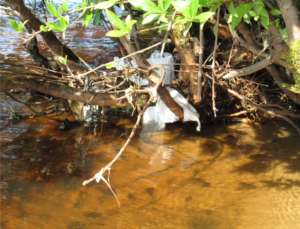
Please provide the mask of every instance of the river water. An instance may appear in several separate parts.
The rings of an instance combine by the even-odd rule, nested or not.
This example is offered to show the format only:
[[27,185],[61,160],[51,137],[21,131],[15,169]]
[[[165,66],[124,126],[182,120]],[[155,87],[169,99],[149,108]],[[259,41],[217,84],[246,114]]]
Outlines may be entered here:
[[[92,177],[112,160],[123,146],[135,123],[135,119],[125,114],[111,115],[107,117],[108,121],[63,132],[59,130],[60,123],[47,119],[38,117],[29,119],[10,120],[9,115],[2,110],[9,107],[8,102],[20,113],[30,113],[25,107],[13,101],[5,95],[1,93],[1,190],[1,228],[65,228],[69,229],[110,228],[192,228],[215,229],[300,229],[300,141],[296,130],[288,124],[279,120],[269,120],[264,123],[257,122],[253,125],[224,123],[223,125],[203,125],[201,132],[196,132],[196,124],[189,125],[178,123],[166,125],[165,130],[157,130],[153,127],[141,125],[123,155],[113,166],[110,177],[110,183],[120,202],[120,209],[113,194],[103,181],[99,183],[93,182],[84,187],[81,182]],[[89,52],[96,57],[87,60],[92,66],[96,63],[111,60],[113,55],[118,55],[117,44],[104,37],[104,32],[95,32],[95,27],[90,27],[81,39],[78,51],[83,53],[90,47],[100,46]],[[22,47],[11,46],[19,40],[1,35],[1,59],[8,58],[31,64],[31,60]],[[6,17],[0,16],[1,30],[9,31]],[[22,100],[33,99],[28,95],[19,95]]]

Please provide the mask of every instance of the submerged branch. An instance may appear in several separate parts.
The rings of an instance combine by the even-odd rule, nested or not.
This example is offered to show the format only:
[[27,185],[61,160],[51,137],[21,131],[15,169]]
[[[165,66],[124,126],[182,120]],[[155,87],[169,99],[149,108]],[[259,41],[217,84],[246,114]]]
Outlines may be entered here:
[[296,123],[295,123],[289,118],[283,115],[277,113],[273,110],[267,109],[259,105],[254,103],[246,98],[242,95],[226,87],[221,85],[222,88],[228,92],[234,95],[245,102],[258,109],[270,115],[281,118],[288,122],[298,131],[298,132],[300,136],[300,129],[297,125]]

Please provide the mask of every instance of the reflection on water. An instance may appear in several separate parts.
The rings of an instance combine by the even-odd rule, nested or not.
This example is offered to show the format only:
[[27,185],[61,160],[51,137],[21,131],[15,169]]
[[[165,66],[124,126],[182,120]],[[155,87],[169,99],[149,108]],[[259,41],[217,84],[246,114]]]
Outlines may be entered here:
[[1,115],[1,228],[171,228],[264,228],[300,228],[300,146],[299,137],[294,129],[283,122],[269,121],[265,124],[246,125],[204,126],[199,134],[194,127],[178,124],[167,125],[165,130],[157,130],[151,127],[141,127],[120,159],[113,166],[110,178],[111,184],[121,203],[121,210],[109,189],[103,182],[90,184],[86,187],[81,185],[83,181],[91,177],[111,161],[125,142],[135,122],[125,116],[112,117],[108,118],[108,123],[100,123],[96,126],[85,127],[65,132],[59,130],[59,123],[39,118],[11,121],[5,113]]

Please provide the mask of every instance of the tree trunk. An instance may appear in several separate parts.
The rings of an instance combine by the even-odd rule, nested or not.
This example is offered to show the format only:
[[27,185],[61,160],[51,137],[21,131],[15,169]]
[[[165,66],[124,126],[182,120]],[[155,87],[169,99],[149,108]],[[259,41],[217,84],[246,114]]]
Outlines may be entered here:
[[287,30],[289,41],[290,45],[298,39],[300,38],[300,27],[299,12],[297,7],[296,6],[294,1],[292,0],[277,0],[277,3],[283,16]]

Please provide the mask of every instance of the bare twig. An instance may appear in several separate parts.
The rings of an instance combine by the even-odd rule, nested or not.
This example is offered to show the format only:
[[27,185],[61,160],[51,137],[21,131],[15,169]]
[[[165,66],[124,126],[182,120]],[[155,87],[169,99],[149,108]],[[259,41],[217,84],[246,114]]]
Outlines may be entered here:
[[220,8],[219,6],[217,13],[216,31],[215,38],[215,42],[213,54],[212,72],[212,100],[214,115],[214,117],[216,117],[217,107],[216,109],[215,100],[216,96],[215,91],[215,79],[216,81],[215,72],[216,54],[217,49],[218,35],[219,16],[220,14]]
[[[198,77],[198,83],[197,98],[198,96],[199,100],[202,100],[201,93],[202,95],[202,75],[203,67],[202,69],[203,61],[203,54],[204,50],[203,43],[204,38],[203,33],[203,26],[200,22],[199,29],[199,40],[200,44],[199,55],[199,60]],[[204,11],[202,9],[202,7],[199,8],[200,12]]]
[[137,54],[142,53],[148,50],[153,48],[154,47],[158,46],[163,43],[161,42],[158,43],[142,50],[140,50],[138,51],[121,58],[117,60],[109,62],[105,64],[103,64],[95,68],[94,69],[80,75],[81,78],[89,74],[94,71],[95,71],[103,67],[104,67],[109,64],[115,63],[122,60],[126,59]]
[[[110,174],[110,171],[112,166],[118,159],[122,154],[134,135],[137,128],[140,122],[141,118],[143,114],[146,110],[155,97],[155,94],[152,94],[150,98],[146,104],[143,109],[139,114],[135,125],[130,135],[124,145],[119,152],[115,157],[107,166],[103,168],[92,178],[83,182],[84,187],[85,186],[89,183],[95,180],[98,182],[102,180],[107,184],[112,192],[115,196],[118,202],[118,203],[120,207],[120,204],[116,195],[108,183],[103,176],[103,175],[107,170]],[[151,66],[147,69],[149,73],[154,69],[159,68],[162,72],[161,77],[155,87],[156,91],[159,88],[163,81],[165,76],[165,71],[163,66],[159,64]]]

